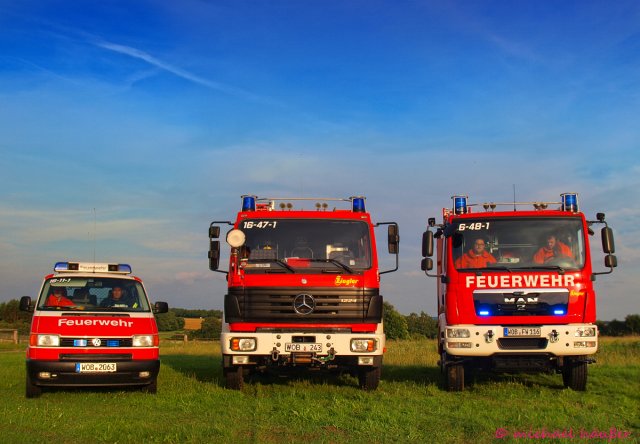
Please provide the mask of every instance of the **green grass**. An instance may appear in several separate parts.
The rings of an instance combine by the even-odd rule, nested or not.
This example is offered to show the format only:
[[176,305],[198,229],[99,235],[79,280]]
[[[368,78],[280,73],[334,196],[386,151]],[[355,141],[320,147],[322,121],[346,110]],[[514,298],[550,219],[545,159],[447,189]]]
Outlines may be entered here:
[[[283,442],[332,443],[363,442],[476,443],[495,442],[496,429],[505,429],[508,433],[565,430],[571,429],[576,440],[559,439],[554,442],[640,442],[640,338],[606,339],[602,340],[597,364],[590,366],[588,391],[582,393],[563,389],[560,375],[501,375],[476,378],[464,393],[449,393],[443,390],[433,341],[388,341],[382,383],[376,392],[366,393],[359,390],[352,377],[256,378],[241,392],[225,390],[221,378],[219,344],[202,342],[185,344],[166,341],[161,345],[162,365],[157,396],[135,390],[108,390],[84,389],[45,391],[39,399],[24,399],[24,345],[0,349],[0,441],[37,443],[94,442],[198,442],[279,443]],[[634,434],[625,440],[579,440],[580,431],[609,431],[612,427]],[[500,442],[532,442],[536,440],[506,438]]]

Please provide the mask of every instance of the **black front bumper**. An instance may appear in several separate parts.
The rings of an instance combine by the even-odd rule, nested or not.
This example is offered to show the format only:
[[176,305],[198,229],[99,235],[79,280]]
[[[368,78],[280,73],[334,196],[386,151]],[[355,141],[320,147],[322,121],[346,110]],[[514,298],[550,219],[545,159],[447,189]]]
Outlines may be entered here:
[[[55,386],[59,387],[70,386],[137,386],[150,384],[155,381],[159,372],[160,360],[126,361],[116,361],[118,371],[105,373],[76,373],[76,362],[60,361],[41,361],[27,360],[26,365],[27,374],[30,376],[32,383],[38,386]],[[51,377],[47,378],[38,377],[40,372],[48,372]],[[140,372],[149,372],[149,377],[140,377]]]

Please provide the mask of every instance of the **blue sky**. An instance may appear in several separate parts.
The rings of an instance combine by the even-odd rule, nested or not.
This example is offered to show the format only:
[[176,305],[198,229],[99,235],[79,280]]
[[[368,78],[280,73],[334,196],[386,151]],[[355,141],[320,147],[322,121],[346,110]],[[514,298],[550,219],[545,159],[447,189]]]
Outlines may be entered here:
[[61,259],[95,260],[128,262],[145,282],[152,299],[183,307],[221,308],[225,285],[224,276],[207,270],[207,229],[211,220],[233,219],[240,206],[240,194],[345,197],[364,193],[375,221],[397,220],[401,234],[400,271],[383,276],[383,295],[402,312],[435,312],[435,282],[419,271],[420,237],[429,216],[438,216],[453,194],[468,194],[473,202],[511,200],[515,184],[518,200],[557,200],[561,192],[576,191],[589,218],[602,210],[615,231],[619,267],[614,274],[597,278],[599,319],[613,319],[640,312],[636,289],[640,272],[640,124],[640,4],[635,1],[519,1],[152,1],[0,1],[0,259],[1,301],[37,293],[42,277]]

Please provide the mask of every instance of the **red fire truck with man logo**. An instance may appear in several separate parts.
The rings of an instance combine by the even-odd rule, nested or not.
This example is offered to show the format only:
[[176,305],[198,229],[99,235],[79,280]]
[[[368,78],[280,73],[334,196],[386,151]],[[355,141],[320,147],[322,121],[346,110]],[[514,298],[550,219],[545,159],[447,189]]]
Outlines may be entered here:
[[[565,387],[585,391],[587,383],[587,365],[592,362],[598,346],[598,330],[596,324],[596,297],[593,283],[598,274],[611,273],[617,264],[612,230],[607,226],[604,213],[598,213],[595,220],[588,220],[578,209],[577,193],[564,193],[560,202],[524,202],[467,204],[467,196],[453,196],[454,209],[443,209],[443,224],[437,224],[434,218],[429,219],[430,230],[424,232],[422,250],[422,269],[428,273],[433,267],[434,238],[437,239],[437,283],[440,367],[446,376],[446,387],[452,391],[464,390],[466,370],[522,371],[548,371],[561,373]],[[593,272],[589,240],[595,224],[602,224],[601,235],[607,271]]]
[[[234,226],[225,237],[231,248],[227,275],[228,291],[224,299],[224,318],[221,340],[224,375],[227,387],[241,390],[245,375],[256,371],[322,370],[345,371],[357,376],[360,387],[366,390],[376,390],[380,379],[385,339],[383,328],[383,299],[380,293],[380,274],[397,270],[399,237],[397,224],[393,222],[372,223],[370,216],[365,210],[365,198],[360,196],[345,199],[275,198],[259,198],[255,196],[242,196],[242,208],[235,222],[213,221],[209,229],[210,245],[209,257],[211,270],[218,271],[220,255],[220,223]],[[374,230],[379,225],[388,225],[388,251],[395,255],[395,268],[379,272]],[[316,202],[310,209],[301,208],[310,201]]]
[[131,267],[126,264],[116,264],[77,262],[57,262],[54,267],[55,273],[45,277],[39,296],[34,307],[30,296],[23,296],[20,301],[21,310],[33,312],[29,344],[26,355],[26,396],[30,398],[40,396],[43,387],[98,386],[139,386],[149,393],[155,393],[157,389],[157,377],[160,365],[158,330],[153,313],[165,313],[168,309],[166,302],[158,302],[152,307],[149,302],[142,281],[137,277],[131,275]]

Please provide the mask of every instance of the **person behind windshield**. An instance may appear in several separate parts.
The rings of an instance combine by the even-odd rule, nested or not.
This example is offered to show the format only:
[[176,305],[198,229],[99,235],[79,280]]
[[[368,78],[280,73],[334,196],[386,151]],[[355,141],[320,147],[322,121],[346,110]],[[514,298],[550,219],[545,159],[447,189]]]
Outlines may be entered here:
[[119,286],[114,286],[111,291],[109,296],[100,303],[100,307],[128,307],[129,303],[124,296],[124,289]]
[[71,306],[75,305],[70,299],[66,297],[66,289],[61,287],[53,287],[52,292],[48,297],[45,303],[45,306]]
[[455,262],[455,266],[457,269],[466,268],[485,268],[488,264],[498,262],[492,254],[485,250],[485,241],[481,238],[475,240],[472,249],[460,256]]
[[572,258],[573,256],[571,249],[565,244],[558,240],[555,235],[552,234],[547,236],[545,245],[536,252],[533,257],[533,263],[542,264],[559,257],[567,257]]

